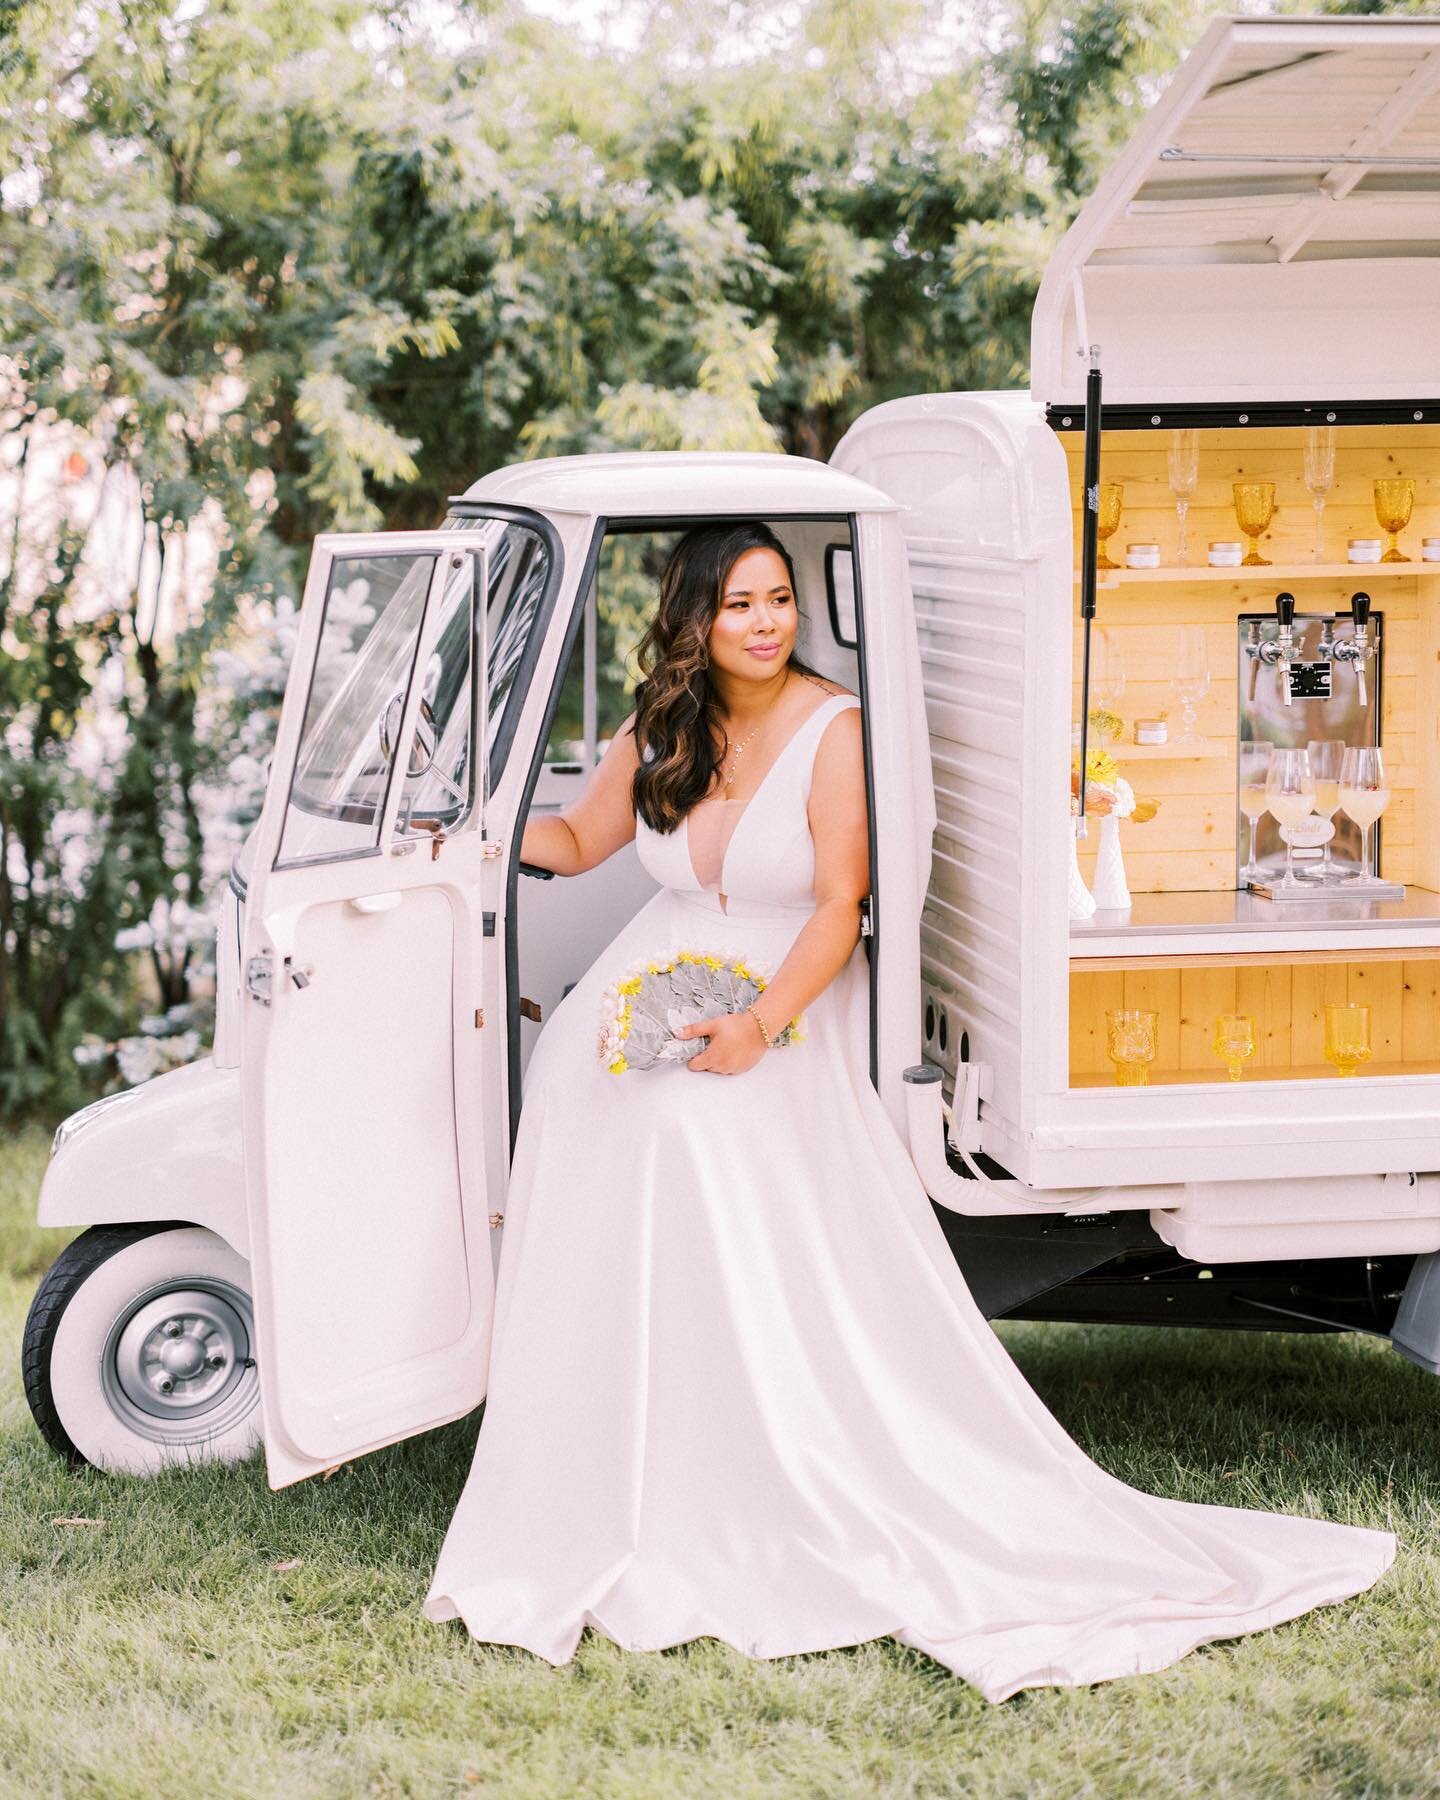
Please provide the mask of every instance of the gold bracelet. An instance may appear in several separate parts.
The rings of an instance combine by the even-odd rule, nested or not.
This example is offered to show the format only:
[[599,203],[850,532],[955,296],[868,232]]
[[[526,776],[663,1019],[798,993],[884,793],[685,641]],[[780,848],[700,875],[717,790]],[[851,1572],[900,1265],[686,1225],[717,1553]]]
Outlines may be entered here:
[[746,1009],[755,1020],[761,1032],[767,1048],[773,1047],[773,1040],[763,1020],[755,1009],[754,1003],[750,1003]]

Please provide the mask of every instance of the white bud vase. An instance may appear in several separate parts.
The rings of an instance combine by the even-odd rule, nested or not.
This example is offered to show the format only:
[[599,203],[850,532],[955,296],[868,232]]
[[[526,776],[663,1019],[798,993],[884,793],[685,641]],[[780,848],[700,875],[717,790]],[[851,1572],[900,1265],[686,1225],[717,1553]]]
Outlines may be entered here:
[[1111,813],[1101,820],[1100,835],[1092,897],[1094,908],[1102,910],[1128,910],[1132,903],[1125,873],[1118,818]]
[[1070,866],[1068,882],[1068,914],[1070,921],[1087,920],[1093,917],[1097,908],[1097,902],[1084,881],[1078,858],[1078,838],[1072,828]]

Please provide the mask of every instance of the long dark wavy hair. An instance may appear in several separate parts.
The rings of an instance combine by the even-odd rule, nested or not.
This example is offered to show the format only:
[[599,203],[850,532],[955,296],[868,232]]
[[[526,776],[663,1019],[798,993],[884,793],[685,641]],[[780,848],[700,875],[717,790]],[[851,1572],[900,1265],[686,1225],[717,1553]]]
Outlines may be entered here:
[[[670,833],[706,792],[730,748],[709,673],[708,639],[731,568],[742,555],[756,547],[772,550],[783,559],[799,609],[793,561],[774,531],[757,520],[694,527],[677,542],[661,575],[659,604],[636,649],[643,678],[637,689],[634,734],[641,761],[631,783],[634,812],[659,833]],[[792,652],[787,663],[798,672],[819,674]]]

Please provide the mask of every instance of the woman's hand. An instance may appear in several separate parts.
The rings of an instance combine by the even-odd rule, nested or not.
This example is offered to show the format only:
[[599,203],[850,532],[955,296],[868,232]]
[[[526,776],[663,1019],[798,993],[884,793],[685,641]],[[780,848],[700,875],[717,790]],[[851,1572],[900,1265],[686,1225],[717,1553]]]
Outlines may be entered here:
[[693,1021],[677,1029],[674,1035],[683,1039],[703,1034],[708,1040],[705,1048],[687,1062],[688,1069],[725,1074],[737,1074],[751,1067],[761,1059],[767,1048],[755,1018],[747,1012],[725,1013],[713,1018]]

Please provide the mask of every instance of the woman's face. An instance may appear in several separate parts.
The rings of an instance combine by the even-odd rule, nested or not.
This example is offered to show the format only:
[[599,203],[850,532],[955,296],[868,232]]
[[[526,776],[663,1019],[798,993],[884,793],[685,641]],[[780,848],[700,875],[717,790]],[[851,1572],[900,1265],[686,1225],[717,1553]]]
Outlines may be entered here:
[[709,641],[710,663],[739,679],[766,680],[782,671],[794,648],[798,629],[797,604],[784,560],[772,549],[760,547],[744,552],[732,566],[724,582]]

